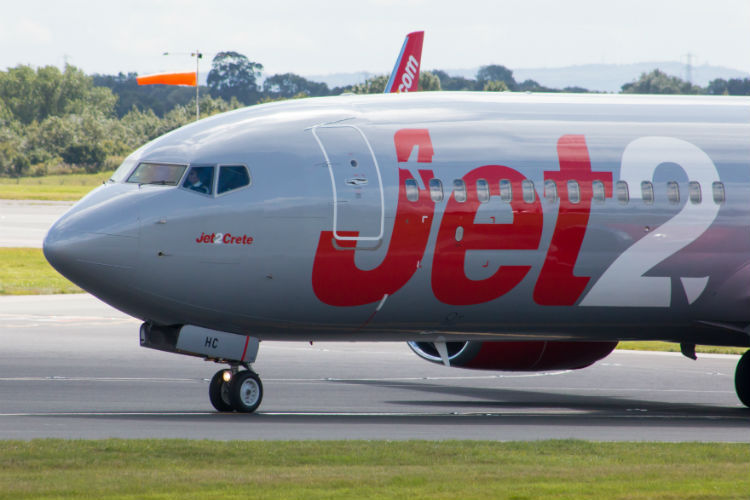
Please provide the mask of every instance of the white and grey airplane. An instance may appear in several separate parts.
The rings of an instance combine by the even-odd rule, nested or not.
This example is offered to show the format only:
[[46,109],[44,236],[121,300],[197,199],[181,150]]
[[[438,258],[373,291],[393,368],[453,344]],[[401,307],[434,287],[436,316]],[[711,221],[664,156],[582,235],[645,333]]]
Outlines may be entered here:
[[[661,340],[680,343],[685,356],[695,357],[695,344],[750,347],[750,99],[709,97],[432,92],[314,98],[258,105],[205,119],[167,134],[132,153],[108,181],[82,199],[50,229],[43,246],[48,261],[67,278],[118,309],[143,320],[139,335],[142,346],[196,356],[230,365],[215,374],[208,393],[217,411],[253,412],[261,402],[263,384],[251,368],[261,340],[350,341],[405,341],[423,359],[456,367],[492,370],[542,370],[583,368],[607,356],[620,340]],[[750,354],[743,355],[734,376],[739,399],[750,407]]]

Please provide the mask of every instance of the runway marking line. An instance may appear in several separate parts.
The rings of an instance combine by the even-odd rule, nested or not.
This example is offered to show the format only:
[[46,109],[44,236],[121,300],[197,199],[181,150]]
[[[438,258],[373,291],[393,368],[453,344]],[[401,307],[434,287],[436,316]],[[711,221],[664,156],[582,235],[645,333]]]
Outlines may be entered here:
[[[462,377],[414,377],[354,378],[296,378],[292,379],[264,378],[264,382],[285,383],[308,383],[331,382],[353,383],[370,382],[413,382],[490,380],[494,379],[536,377],[546,375],[560,375],[568,372],[550,372],[539,374],[515,375],[470,376]],[[143,377],[81,377],[47,376],[45,377],[0,377],[0,382],[155,382],[159,383],[180,382],[184,383],[188,382],[209,383],[209,378],[165,378]],[[524,386],[522,387],[512,387],[513,390],[524,391],[551,391],[569,394],[573,394],[577,392],[607,392],[611,393],[634,392],[642,393],[644,391],[655,393],[734,394],[732,390],[663,389],[636,387],[623,387],[619,388],[611,387],[559,387],[537,386]],[[506,389],[509,387],[479,387],[483,389]]]
[[503,412],[460,412],[436,413],[392,412],[294,412],[290,411],[264,412],[257,412],[253,414],[237,413],[223,413],[207,411],[203,412],[63,412],[32,412],[0,413],[0,418],[25,417],[130,417],[147,416],[166,417],[215,416],[222,418],[289,417],[323,417],[392,418],[488,418],[516,417],[585,416],[595,420],[616,419],[682,420],[719,421],[725,421],[736,420],[744,423],[748,420],[742,416],[700,415],[686,415],[668,414],[661,412],[656,414],[640,412],[634,413],[601,414],[598,410],[583,410],[555,409],[551,408],[547,411],[540,411],[536,409],[528,411],[520,410],[511,410]]

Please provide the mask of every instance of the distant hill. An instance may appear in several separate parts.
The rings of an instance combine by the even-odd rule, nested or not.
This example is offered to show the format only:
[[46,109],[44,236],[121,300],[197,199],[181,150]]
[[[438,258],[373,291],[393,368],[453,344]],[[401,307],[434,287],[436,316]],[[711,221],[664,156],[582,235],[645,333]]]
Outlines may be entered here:
[[[559,89],[576,86],[606,92],[619,92],[623,84],[632,82],[638,79],[642,73],[648,73],[657,68],[670,75],[686,79],[686,66],[679,62],[646,62],[625,65],[609,64],[593,64],[553,68],[529,68],[513,69],[514,78],[519,83],[528,79],[533,79],[543,86]],[[733,78],[750,78],[750,73],[725,67],[705,65],[692,67],[692,83],[705,87],[711,81],[718,78],[728,79]],[[360,83],[375,74],[362,71],[354,73],[340,73],[325,75],[305,75],[309,80],[328,83],[329,88]],[[479,68],[467,69],[444,69],[450,76],[462,76],[466,78],[474,78]]]
[[316,82],[323,82],[327,84],[329,88],[342,87],[362,83],[369,78],[377,75],[377,74],[364,71],[358,71],[360,72],[344,73],[337,73],[321,75],[302,75],[308,80]]
[[[686,81],[686,66],[678,62],[649,62],[624,65],[602,64],[581,65],[562,68],[535,68],[514,70],[514,78],[520,82],[527,79],[532,79],[547,87],[558,88],[563,88],[567,86],[580,86],[588,89],[609,92],[619,92],[623,84],[635,81],[644,73],[648,73],[657,68],[670,75],[679,77]],[[719,78],[725,79],[750,77],[750,73],[724,67],[705,65],[693,66],[691,82],[702,87],[707,86],[710,81]]]

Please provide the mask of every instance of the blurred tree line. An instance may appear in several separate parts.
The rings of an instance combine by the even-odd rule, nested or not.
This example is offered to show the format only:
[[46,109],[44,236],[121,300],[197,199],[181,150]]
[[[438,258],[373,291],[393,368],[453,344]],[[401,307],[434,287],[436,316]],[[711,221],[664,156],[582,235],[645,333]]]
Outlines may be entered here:
[[[67,64],[63,70],[50,66],[36,69],[22,65],[0,72],[0,176],[44,175],[48,173],[91,172],[115,168],[127,154],[148,141],[194,120],[195,92],[193,88],[157,85],[138,86],[135,73],[112,75],[86,75],[78,68]],[[383,93],[389,75],[378,75],[356,85],[330,88],[324,83],[311,81],[292,73],[271,75],[261,82],[263,66],[236,52],[221,52],[214,57],[206,86],[200,88],[200,107],[202,117],[247,105],[284,99],[357,93]],[[500,64],[480,67],[475,79],[453,76],[442,70],[421,71],[419,90],[567,92],[589,92],[581,87],[548,88],[533,80],[516,81],[511,70]],[[738,95],[750,95],[750,79],[713,80],[705,89],[656,69],[621,87],[621,93]]]

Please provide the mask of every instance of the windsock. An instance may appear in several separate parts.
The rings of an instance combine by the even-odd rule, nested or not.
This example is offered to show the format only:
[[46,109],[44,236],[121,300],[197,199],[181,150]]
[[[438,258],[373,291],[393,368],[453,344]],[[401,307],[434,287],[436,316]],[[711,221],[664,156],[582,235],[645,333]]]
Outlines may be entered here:
[[196,86],[197,79],[196,76],[196,72],[186,72],[182,73],[165,73],[141,76],[137,77],[138,85],[149,85],[153,84],[172,85]]

